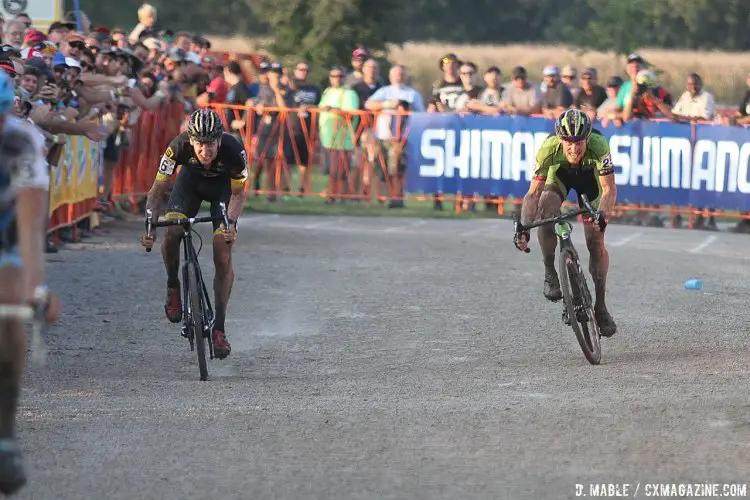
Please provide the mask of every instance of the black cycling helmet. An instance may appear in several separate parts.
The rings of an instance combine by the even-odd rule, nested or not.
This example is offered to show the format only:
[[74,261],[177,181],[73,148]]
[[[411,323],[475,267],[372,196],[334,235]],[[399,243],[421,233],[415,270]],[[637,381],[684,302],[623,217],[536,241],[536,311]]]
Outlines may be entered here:
[[199,142],[212,142],[217,140],[222,136],[224,129],[221,119],[217,113],[210,109],[198,109],[191,114],[188,123],[187,131],[190,138]]
[[592,123],[588,116],[582,111],[575,109],[569,109],[562,113],[557,119],[555,123],[555,134],[561,140],[568,142],[578,142],[586,139],[590,136],[592,129]]

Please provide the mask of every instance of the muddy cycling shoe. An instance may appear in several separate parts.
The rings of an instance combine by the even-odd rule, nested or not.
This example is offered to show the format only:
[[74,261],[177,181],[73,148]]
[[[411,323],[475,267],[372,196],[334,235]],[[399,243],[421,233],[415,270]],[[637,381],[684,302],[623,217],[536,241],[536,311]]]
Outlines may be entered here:
[[231,352],[231,346],[228,342],[225,333],[217,329],[214,329],[212,335],[212,340],[214,351],[214,356],[219,359],[223,359],[227,357]]
[[168,287],[165,308],[165,313],[170,322],[175,323],[179,323],[182,319],[182,308],[180,292],[180,288],[179,285],[175,288]]
[[549,301],[556,302],[562,299],[562,294],[559,281],[557,274],[554,270],[545,270],[544,289],[543,293],[545,298]]
[[20,449],[15,439],[0,439],[0,493],[9,496],[21,489],[26,484],[26,478]]
[[605,337],[610,337],[616,333],[616,325],[612,317],[606,309],[602,310],[595,310],[595,318],[599,327],[601,335]]

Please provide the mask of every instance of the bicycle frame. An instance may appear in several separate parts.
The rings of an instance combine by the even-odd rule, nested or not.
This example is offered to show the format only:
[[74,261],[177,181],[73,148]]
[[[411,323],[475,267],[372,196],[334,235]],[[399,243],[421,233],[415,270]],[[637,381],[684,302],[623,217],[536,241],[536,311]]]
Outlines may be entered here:
[[[589,362],[593,364],[599,364],[601,356],[601,351],[599,342],[600,334],[599,328],[595,321],[590,292],[587,286],[585,276],[581,268],[578,253],[571,240],[572,224],[566,220],[584,214],[594,215],[595,211],[585,195],[580,195],[583,208],[562,214],[556,217],[541,220],[525,225],[521,224],[517,215],[513,215],[514,230],[517,234],[522,231],[545,225],[554,224],[554,231],[559,243],[558,254],[561,276],[562,296],[564,305],[563,314],[563,321],[572,327],[583,352]],[[569,264],[573,264],[574,268],[571,275]],[[594,325],[594,330],[590,330],[589,321]],[[526,247],[526,254],[531,251]],[[578,293],[573,289],[578,287]]]
[[[198,260],[198,254],[193,244],[192,236],[194,224],[198,223],[219,221],[224,223],[224,227],[228,228],[230,223],[225,205],[222,201],[219,205],[221,212],[221,217],[197,217],[157,222],[153,222],[153,213],[150,209],[146,211],[146,231],[148,235],[152,234],[152,229],[157,227],[180,226],[185,230],[182,239],[183,255],[182,272],[183,284],[182,291],[183,317],[182,336],[189,340],[191,347],[191,351],[195,349],[192,331],[193,321],[193,313],[190,309],[190,295],[188,275],[188,267],[194,264],[201,289],[203,316],[203,335],[208,339],[210,359],[214,359],[211,335],[215,320],[214,311]],[[148,247],[147,252],[152,251]]]

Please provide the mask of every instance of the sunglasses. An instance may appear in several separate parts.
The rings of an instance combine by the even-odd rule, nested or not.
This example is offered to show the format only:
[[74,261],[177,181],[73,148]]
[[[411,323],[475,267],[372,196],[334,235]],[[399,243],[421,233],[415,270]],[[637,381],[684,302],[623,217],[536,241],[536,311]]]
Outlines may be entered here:
[[342,74],[330,74],[329,77],[332,78],[341,78],[342,76]]

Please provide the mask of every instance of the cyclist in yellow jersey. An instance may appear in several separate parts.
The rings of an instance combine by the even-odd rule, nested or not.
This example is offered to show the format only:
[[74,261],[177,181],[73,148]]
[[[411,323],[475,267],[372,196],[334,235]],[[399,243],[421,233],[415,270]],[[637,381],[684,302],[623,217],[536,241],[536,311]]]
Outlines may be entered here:
[[[603,336],[610,337],[616,332],[616,325],[606,306],[605,293],[609,263],[609,256],[604,243],[604,233],[607,223],[606,215],[615,207],[617,192],[613,164],[607,140],[599,131],[593,130],[591,120],[580,110],[570,109],[560,115],[555,122],[555,132],[546,139],[537,153],[535,172],[521,209],[521,225],[526,225],[538,219],[550,218],[560,214],[561,205],[571,189],[575,190],[580,203],[580,194],[586,194],[597,213],[584,222],[585,237],[590,256],[589,268],[595,285],[595,316]],[[557,241],[553,225],[539,227],[538,234],[545,268],[544,295],[549,301],[556,302],[562,298],[559,280],[554,264]],[[529,232],[524,230],[514,236],[515,246],[522,251],[527,250],[530,237]]]

